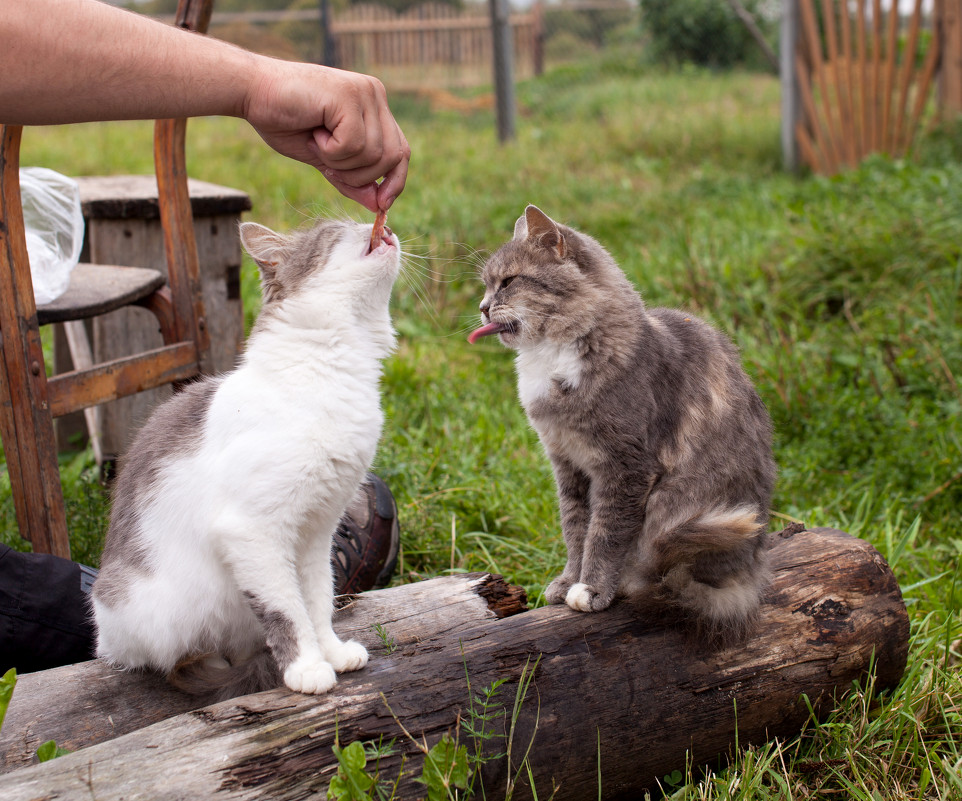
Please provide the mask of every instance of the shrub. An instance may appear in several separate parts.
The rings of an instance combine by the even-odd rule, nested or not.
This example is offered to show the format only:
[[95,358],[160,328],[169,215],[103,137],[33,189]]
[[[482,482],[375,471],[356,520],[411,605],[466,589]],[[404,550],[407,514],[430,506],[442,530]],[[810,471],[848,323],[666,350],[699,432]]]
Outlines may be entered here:
[[[755,46],[747,29],[724,0],[641,0],[642,25],[649,38],[654,57],[658,60],[673,63],[690,63],[714,67],[728,67],[748,61]],[[757,3],[752,0],[745,0],[744,5],[752,13],[757,12]]]

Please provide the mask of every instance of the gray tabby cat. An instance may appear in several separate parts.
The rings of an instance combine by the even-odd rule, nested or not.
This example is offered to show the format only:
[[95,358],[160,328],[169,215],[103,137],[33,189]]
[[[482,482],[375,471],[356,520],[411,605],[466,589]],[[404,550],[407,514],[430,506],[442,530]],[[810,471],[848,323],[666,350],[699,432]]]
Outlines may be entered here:
[[769,578],[766,562],[766,528],[775,475],[769,416],[741,366],[736,349],[721,333],[689,314],[669,309],[649,309],[610,255],[594,239],[555,222],[532,205],[515,225],[514,237],[489,259],[481,272],[486,290],[480,307],[483,325],[468,340],[496,334],[503,344],[515,350],[519,397],[552,463],[560,501],[561,523],[568,554],[565,570],[546,588],[546,600],[586,612],[606,609],[616,596],[655,595],[691,617],[710,640],[740,636],[748,629]]

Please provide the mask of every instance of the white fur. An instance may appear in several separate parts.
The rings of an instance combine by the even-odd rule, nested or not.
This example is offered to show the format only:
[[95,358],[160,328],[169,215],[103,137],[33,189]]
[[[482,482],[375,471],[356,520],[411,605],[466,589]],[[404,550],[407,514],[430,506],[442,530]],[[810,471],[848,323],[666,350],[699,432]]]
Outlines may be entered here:
[[577,611],[588,612],[592,612],[591,601],[592,594],[584,583],[579,583],[572,584],[567,593],[565,599],[565,603],[571,608]]
[[264,646],[264,631],[241,590],[250,591],[293,624],[298,652],[283,676],[288,688],[307,693],[327,692],[335,682],[335,673],[364,667],[368,654],[358,642],[341,642],[332,629],[333,580],[330,559],[332,533],[372,462],[383,423],[378,387],[382,360],[394,346],[394,334],[388,314],[389,295],[399,264],[397,244],[366,253],[371,226],[357,225],[335,250],[324,269],[312,274],[295,296],[284,300],[259,332],[252,336],[240,367],[220,381],[210,406],[198,449],[172,459],[162,468],[152,498],[141,511],[141,543],[147,551],[148,570],[132,577],[124,601],[111,606],[93,601],[98,631],[98,655],[118,665],[170,671],[187,654],[214,651],[240,658]]
[[583,366],[581,357],[575,345],[571,343],[558,344],[551,342],[544,341],[531,345],[519,346],[516,362],[519,398],[522,404],[526,409],[537,400],[550,392],[555,382],[559,381],[566,384],[573,389],[580,385]]

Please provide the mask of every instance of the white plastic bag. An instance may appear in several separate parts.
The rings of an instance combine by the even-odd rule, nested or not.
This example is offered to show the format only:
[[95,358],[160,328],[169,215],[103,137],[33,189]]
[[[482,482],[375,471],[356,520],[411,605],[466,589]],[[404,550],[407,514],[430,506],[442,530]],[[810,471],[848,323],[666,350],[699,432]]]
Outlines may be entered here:
[[48,303],[60,296],[68,288],[71,272],[79,260],[84,234],[84,226],[78,184],[72,179],[49,169],[32,167],[19,169],[23,213],[28,253],[35,298],[38,305]]

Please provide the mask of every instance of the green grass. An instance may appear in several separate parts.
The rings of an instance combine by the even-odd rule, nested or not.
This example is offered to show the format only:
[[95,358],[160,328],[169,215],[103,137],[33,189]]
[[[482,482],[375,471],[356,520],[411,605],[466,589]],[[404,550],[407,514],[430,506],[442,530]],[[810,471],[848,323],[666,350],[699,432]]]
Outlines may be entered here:
[[[780,478],[774,503],[776,523],[788,519],[838,527],[871,541],[889,560],[904,590],[913,626],[908,672],[900,689],[877,704],[866,691],[853,692],[828,721],[813,725],[798,739],[743,751],[729,770],[702,778],[680,772],[664,785],[669,796],[681,799],[829,798],[962,799],[960,719],[958,564],[962,545],[958,511],[962,502],[962,168],[962,128],[939,131],[906,163],[875,158],[839,178],[795,177],[779,171],[778,82],[762,75],[645,69],[623,56],[558,69],[518,87],[518,141],[500,147],[488,114],[433,113],[417,98],[395,97],[392,102],[414,150],[408,186],[389,219],[412,256],[395,293],[394,312],[401,343],[385,369],[384,400],[388,420],[376,466],[396,493],[402,518],[403,550],[397,583],[469,569],[494,571],[525,587],[534,601],[564,562],[551,471],[516,399],[511,354],[490,341],[467,346],[480,295],[476,267],[507,237],[527,202],[594,235],[609,247],[652,305],[684,306],[706,317],[734,337],[775,421]],[[231,120],[196,120],[189,128],[190,171],[199,178],[246,189],[255,203],[248,218],[286,229],[317,212],[370,216],[343,201],[311,170],[273,155],[243,123]],[[74,174],[149,170],[149,125],[130,124],[27,131],[23,163],[40,163]],[[104,492],[89,476],[89,457],[71,457],[65,483],[76,555],[96,564],[104,524]],[[5,542],[18,542],[8,490],[2,507]],[[247,262],[244,290],[249,315],[256,309],[256,277]]]

